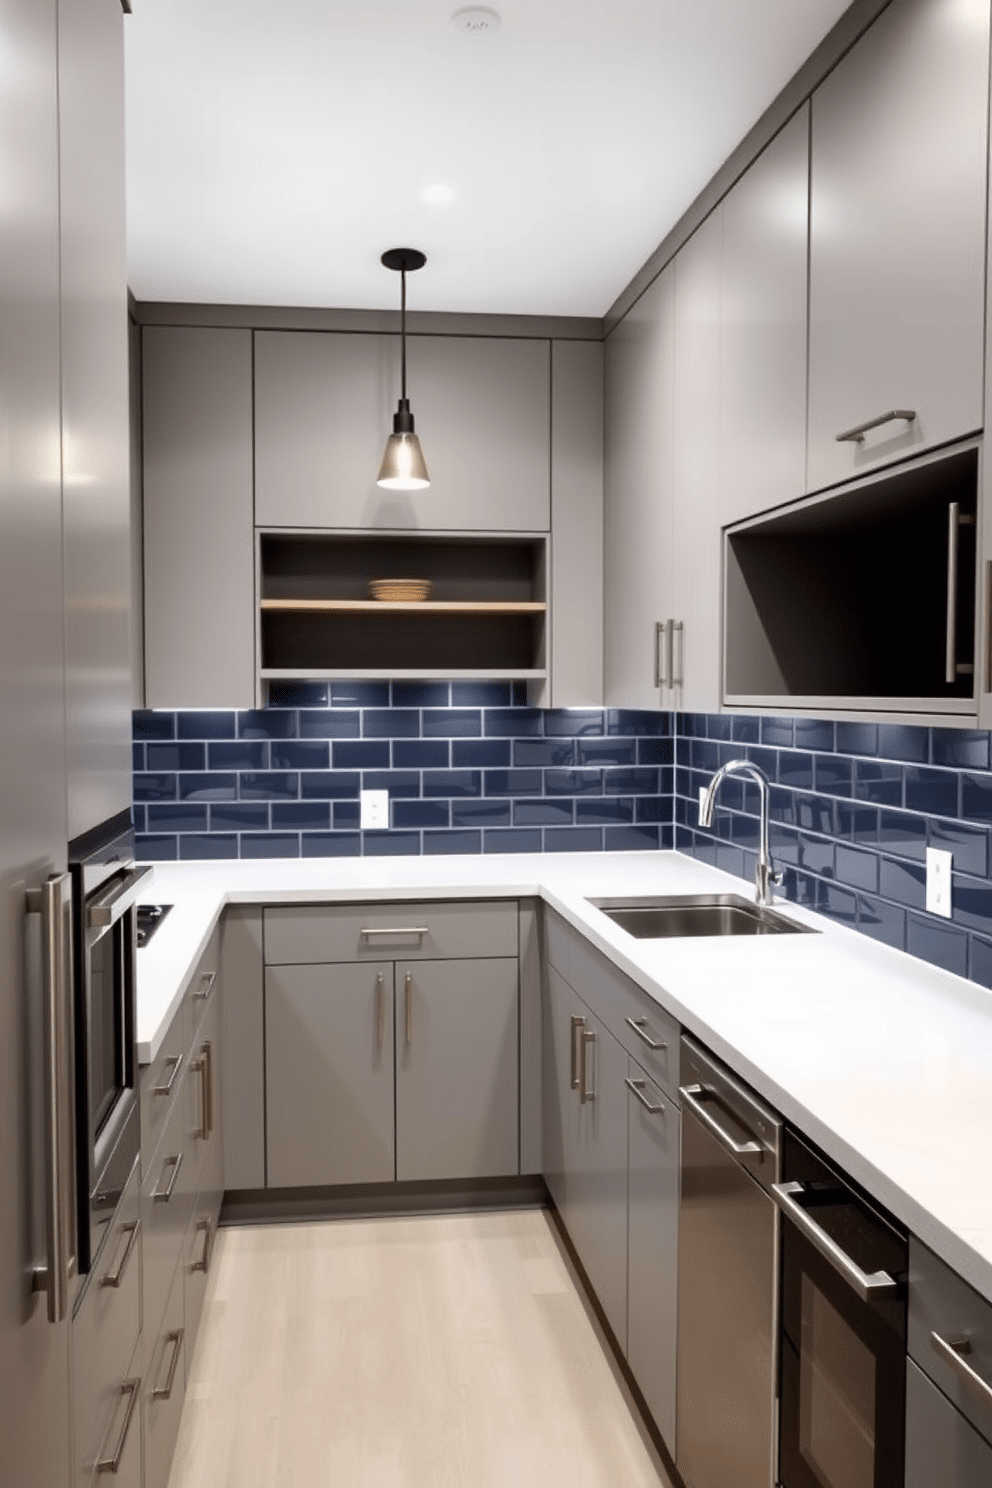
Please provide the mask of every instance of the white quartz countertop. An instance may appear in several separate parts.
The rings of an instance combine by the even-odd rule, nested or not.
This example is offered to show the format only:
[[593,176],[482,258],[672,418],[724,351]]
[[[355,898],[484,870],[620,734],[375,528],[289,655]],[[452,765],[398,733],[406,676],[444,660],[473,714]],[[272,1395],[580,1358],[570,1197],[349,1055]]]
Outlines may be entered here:
[[587,902],[591,897],[732,891],[751,896],[751,886],[676,852],[657,853],[287,860],[156,866],[141,897],[175,906],[149,946],[138,954],[138,1037],[141,1062],[152,1061],[224,905],[235,903],[308,903],[437,898],[540,897],[582,932],[623,970],[983,1294],[992,1301],[992,993],[791,904],[784,911],[821,934],[636,941]]

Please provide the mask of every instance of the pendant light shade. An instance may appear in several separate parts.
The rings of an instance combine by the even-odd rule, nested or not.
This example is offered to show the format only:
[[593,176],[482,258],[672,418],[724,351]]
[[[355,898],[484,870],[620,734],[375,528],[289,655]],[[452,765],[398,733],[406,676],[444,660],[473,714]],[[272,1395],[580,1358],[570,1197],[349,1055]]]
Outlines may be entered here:
[[422,268],[427,258],[420,250],[401,248],[386,251],[381,258],[382,265],[401,273],[401,394],[393,422],[393,431],[387,439],[377,479],[378,487],[393,490],[420,490],[430,486],[430,478],[419,439],[414,430],[414,420],[406,390],[406,348],[405,333],[406,295],[406,273]]

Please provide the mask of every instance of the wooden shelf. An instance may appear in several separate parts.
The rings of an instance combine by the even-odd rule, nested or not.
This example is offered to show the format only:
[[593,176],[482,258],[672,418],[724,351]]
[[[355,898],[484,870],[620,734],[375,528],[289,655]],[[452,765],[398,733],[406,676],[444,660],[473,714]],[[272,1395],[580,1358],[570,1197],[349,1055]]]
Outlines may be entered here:
[[535,601],[392,601],[337,599],[263,599],[259,602],[261,610],[305,611],[331,611],[341,613],[419,613],[452,613],[529,614],[546,613],[547,603]]

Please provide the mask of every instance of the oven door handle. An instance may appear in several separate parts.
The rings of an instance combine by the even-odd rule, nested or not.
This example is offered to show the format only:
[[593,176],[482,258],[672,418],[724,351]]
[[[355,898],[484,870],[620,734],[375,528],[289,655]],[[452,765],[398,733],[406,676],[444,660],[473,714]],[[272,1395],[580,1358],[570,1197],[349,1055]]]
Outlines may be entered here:
[[809,1241],[824,1259],[846,1280],[862,1301],[868,1303],[897,1295],[899,1284],[888,1272],[882,1271],[868,1274],[815,1222],[796,1199],[806,1191],[802,1182],[793,1182],[771,1184],[771,1191],[781,1211]]
[[151,872],[153,865],[144,865],[128,872],[122,879],[116,880],[106,894],[94,896],[86,905],[87,929],[105,929],[116,923],[137,900],[140,882]]

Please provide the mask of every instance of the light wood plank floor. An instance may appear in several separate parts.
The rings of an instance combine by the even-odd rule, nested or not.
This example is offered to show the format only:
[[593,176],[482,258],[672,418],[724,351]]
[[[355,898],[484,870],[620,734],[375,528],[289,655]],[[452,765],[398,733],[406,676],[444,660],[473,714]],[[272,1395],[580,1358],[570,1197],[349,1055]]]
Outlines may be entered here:
[[548,1217],[538,1209],[509,1212],[332,1222],[221,1230],[169,1488],[545,1488],[671,1488],[567,1264]]

